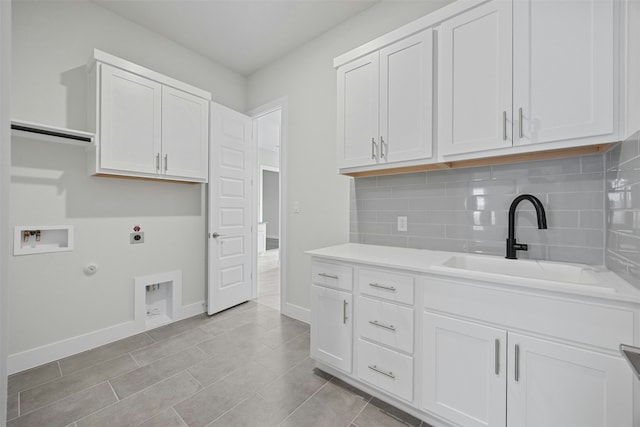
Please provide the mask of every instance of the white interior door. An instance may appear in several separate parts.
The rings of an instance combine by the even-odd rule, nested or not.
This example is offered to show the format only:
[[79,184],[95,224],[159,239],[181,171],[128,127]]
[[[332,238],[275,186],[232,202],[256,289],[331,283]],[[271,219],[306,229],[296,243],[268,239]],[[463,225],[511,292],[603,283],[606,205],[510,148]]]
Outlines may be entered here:
[[211,136],[209,181],[208,298],[208,313],[213,314],[251,299],[252,283],[252,253],[254,241],[252,229],[253,178],[253,165],[252,122],[249,117],[220,105],[211,103]]

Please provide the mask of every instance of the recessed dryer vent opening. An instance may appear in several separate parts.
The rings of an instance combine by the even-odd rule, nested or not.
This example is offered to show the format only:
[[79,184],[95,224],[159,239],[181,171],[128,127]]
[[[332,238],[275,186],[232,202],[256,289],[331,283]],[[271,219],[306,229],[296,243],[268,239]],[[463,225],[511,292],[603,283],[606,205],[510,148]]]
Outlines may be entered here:
[[175,271],[173,272],[163,273],[135,278],[135,321],[140,324],[141,329],[148,330],[174,321],[179,318],[179,310],[181,306],[182,285],[181,281],[182,277],[181,271]]

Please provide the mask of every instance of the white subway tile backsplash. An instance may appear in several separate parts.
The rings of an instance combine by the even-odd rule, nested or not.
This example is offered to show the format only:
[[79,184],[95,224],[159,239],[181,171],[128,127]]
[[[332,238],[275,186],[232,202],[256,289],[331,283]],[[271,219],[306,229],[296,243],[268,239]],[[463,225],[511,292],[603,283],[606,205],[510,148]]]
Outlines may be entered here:
[[[516,217],[516,235],[519,242],[530,244],[529,251],[517,253],[522,258],[564,260],[568,257],[578,262],[593,264],[603,264],[604,244],[605,205],[610,210],[613,198],[622,198],[614,206],[620,209],[627,209],[635,198],[640,203],[640,191],[627,187],[624,192],[606,191],[609,198],[605,198],[605,183],[610,189],[612,175],[619,176],[612,168],[617,165],[611,154],[585,156],[473,168],[441,170],[373,178],[356,178],[352,188],[351,241],[364,243],[415,248],[504,255],[508,221],[508,209],[516,195],[526,193],[533,194],[541,200],[547,212],[549,230],[538,230],[535,212],[531,203],[525,201],[519,205]],[[404,232],[397,231],[397,216],[408,216],[408,230]],[[620,227],[635,226],[634,216],[626,216],[621,220],[616,213]],[[605,157],[613,171],[605,175]],[[640,172],[636,180],[632,182],[640,184]]]
[[407,247],[415,249],[442,250],[442,251],[463,252],[467,252],[467,241],[463,240],[430,238],[416,237],[409,237]]
[[604,195],[602,190],[600,191],[565,193],[554,193],[548,195],[548,205],[544,206],[549,210],[568,210],[572,209],[577,210],[602,210],[604,206]]
[[584,156],[581,159],[581,171],[584,175],[586,173],[597,172],[604,172],[605,162],[603,155],[598,154],[594,155]]
[[392,197],[397,198],[418,198],[441,197],[445,195],[445,189],[443,186],[435,184],[425,184],[420,186],[408,186],[392,187]]
[[377,187],[391,187],[400,186],[419,185],[423,185],[427,183],[427,177],[426,172],[417,172],[413,173],[390,175],[381,176],[377,177]]

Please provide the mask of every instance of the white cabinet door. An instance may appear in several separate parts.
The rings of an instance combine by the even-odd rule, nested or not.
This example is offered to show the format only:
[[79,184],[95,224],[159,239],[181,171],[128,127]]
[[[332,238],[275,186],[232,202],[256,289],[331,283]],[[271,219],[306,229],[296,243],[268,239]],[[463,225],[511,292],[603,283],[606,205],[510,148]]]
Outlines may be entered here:
[[170,87],[164,86],[162,90],[162,173],[169,176],[189,178],[206,182],[208,173],[209,117],[209,101],[204,99]]
[[338,90],[337,94],[338,102],[337,110],[338,146],[338,168],[344,168],[377,164],[379,153],[378,109],[379,103],[379,54],[376,52],[340,67],[337,72]]
[[509,333],[509,351],[508,394],[509,407],[508,414],[508,427],[528,427],[565,427],[577,426],[584,427],[615,427],[632,425],[632,376],[623,359],[520,335]]
[[315,360],[319,361],[348,373],[352,372],[352,303],[353,299],[351,294],[323,287],[311,285],[311,296],[311,355]]
[[609,135],[613,133],[614,67],[613,49],[614,43],[614,0],[557,1],[537,0],[519,0],[514,3],[514,54],[514,140],[516,144],[542,143],[576,138]]
[[511,2],[494,0],[449,19],[442,24],[439,33],[440,38],[438,84],[438,147],[442,155],[464,153],[512,146],[511,129],[512,94],[512,9]]
[[423,312],[423,405],[425,409],[465,427],[496,426],[504,427],[506,420],[506,331],[430,313]]
[[427,159],[432,157],[433,99],[433,30],[429,29],[380,50],[380,150],[379,157],[381,162],[392,162]]
[[100,147],[100,168],[119,171],[127,171],[148,174],[158,173],[161,148],[161,84],[105,64],[100,64],[101,89],[99,143]]

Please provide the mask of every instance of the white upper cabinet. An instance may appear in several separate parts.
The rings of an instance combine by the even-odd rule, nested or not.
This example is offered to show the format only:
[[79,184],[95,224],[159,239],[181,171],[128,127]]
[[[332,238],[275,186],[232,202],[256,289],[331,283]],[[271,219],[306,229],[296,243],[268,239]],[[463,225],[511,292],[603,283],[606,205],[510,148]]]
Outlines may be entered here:
[[628,0],[463,0],[454,2],[334,59],[338,83],[338,166],[341,173],[356,176],[455,167],[468,165],[468,160],[503,156],[503,161],[517,161],[518,157],[512,155],[555,150],[557,156],[603,151],[601,144],[613,143],[634,133],[640,125],[640,87],[635,82],[640,65],[634,53],[640,44],[636,29],[640,13],[639,2]]
[[514,83],[514,144],[544,143],[579,138],[606,137],[603,141],[611,141],[611,136],[614,132],[614,1],[597,0],[567,1],[519,0],[514,2]]
[[[446,155],[479,152],[530,144],[555,143],[537,149],[548,149],[608,142],[615,140],[614,111],[614,0],[557,1],[539,0],[505,1],[493,0],[447,20],[440,25],[438,100],[439,123],[438,141],[440,153]],[[494,151],[496,155],[510,153]]]
[[90,68],[89,112],[89,123],[96,133],[95,144],[88,153],[90,174],[123,176],[194,182],[208,182],[209,113],[210,95],[203,91],[110,55],[96,50],[94,54],[94,62]]
[[101,168],[148,174],[156,174],[156,154],[161,152],[161,109],[162,87],[158,83],[117,68],[102,63],[100,83],[101,87],[100,124],[99,132],[100,144],[100,164]]
[[168,176],[189,177],[206,181],[208,170],[209,104],[208,100],[165,86],[162,91],[162,135],[163,173]]
[[379,158],[383,162],[396,162],[419,159],[427,159],[432,157],[433,79],[433,30],[426,30],[420,33],[380,50],[380,112],[379,116],[380,144]]
[[511,17],[511,2],[494,0],[456,16],[444,22],[439,29],[440,47],[438,61],[438,137],[440,154],[445,155],[508,147],[512,146],[511,133],[511,80],[512,76],[511,61],[512,44]]
[[338,70],[338,160],[340,168],[377,164],[379,146],[376,140],[378,136],[379,69],[378,60],[379,56],[377,52],[345,65]]
[[338,89],[338,165],[341,169],[399,162],[418,159],[428,159],[432,157],[433,33],[428,29],[340,66],[337,71]]

